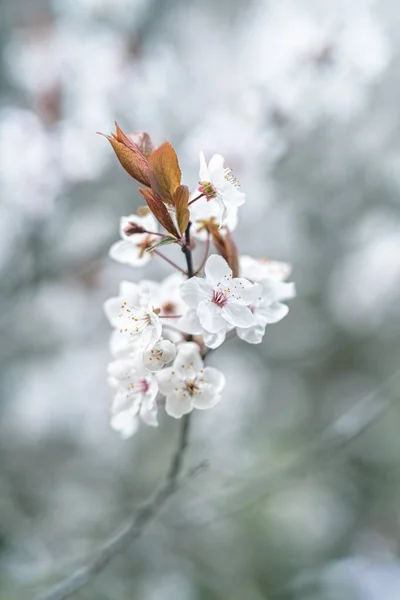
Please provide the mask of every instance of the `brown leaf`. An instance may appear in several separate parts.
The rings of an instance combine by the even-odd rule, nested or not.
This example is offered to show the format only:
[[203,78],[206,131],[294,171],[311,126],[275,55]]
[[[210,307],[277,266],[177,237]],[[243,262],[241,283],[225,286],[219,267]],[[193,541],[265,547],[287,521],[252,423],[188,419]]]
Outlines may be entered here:
[[222,236],[222,229],[219,229],[215,223],[210,222],[207,228],[212,237],[215,246],[218,253],[225,259],[232,270],[233,273],[233,277],[237,277],[239,273],[239,269],[238,252],[231,233],[227,228],[224,228],[226,234]]
[[135,132],[128,134],[128,136],[138,148],[147,159],[152,153],[155,149],[150,136],[147,132]]
[[123,167],[134,179],[147,186],[150,187],[150,171],[147,159],[133,142],[120,128],[116,122],[115,124],[117,133],[110,136],[100,133],[109,140],[116,154],[118,159]]
[[163,203],[151,190],[147,189],[139,188],[139,192],[143,195],[147,203],[150,210],[154,215],[160,224],[172,235],[178,239],[180,239],[180,236],[170,215],[167,208]]
[[226,259],[233,273],[233,277],[239,277],[239,257],[237,247],[233,239],[231,231],[227,227],[226,229],[225,244],[227,257]]
[[188,208],[189,192],[189,188],[185,185],[181,185],[176,188],[173,197],[173,201],[175,206],[176,212],[177,221],[179,229],[182,235],[184,234],[187,228],[190,218],[190,212]]
[[175,150],[169,142],[165,142],[160,146],[150,155],[149,160],[150,173],[149,178],[153,192],[164,202],[168,204],[173,204],[173,195],[176,189],[181,184],[181,172]]
[[124,233],[128,236],[129,236],[140,233],[145,233],[145,229],[139,225],[132,221],[129,221],[127,225],[124,228]]

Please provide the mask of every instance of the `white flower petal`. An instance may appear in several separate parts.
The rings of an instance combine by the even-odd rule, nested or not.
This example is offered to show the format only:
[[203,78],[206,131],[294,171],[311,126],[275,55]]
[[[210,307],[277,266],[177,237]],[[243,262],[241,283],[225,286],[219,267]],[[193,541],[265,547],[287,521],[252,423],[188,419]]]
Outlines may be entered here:
[[151,253],[144,252],[142,257],[140,255],[141,251],[136,244],[129,241],[122,240],[115,243],[111,246],[109,253],[110,257],[118,262],[132,266],[142,266],[148,263],[151,257]]
[[176,387],[180,387],[181,381],[179,376],[174,367],[165,368],[156,374],[156,376],[160,392],[165,395],[172,393]]
[[178,328],[179,330],[192,335],[198,335],[202,333],[202,329],[197,313],[195,309],[189,309],[180,319],[174,322],[174,326]]
[[214,184],[219,184],[225,182],[224,164],[225,160],[223,156],[219,154],[214,154],[209,162],[208,169],[210,176],[210,181]]
[[239,304],[248,305],[252,304],[261,297],[262,293],[262,288],[260,284],[254,284],[243,278],[234,278],[232,281],[231,288],[235,297],[235,302]]
[[204,384],[199,390],[193,397],[193,401],[194,407],[198,409],[203,410],[209,409],[215,406],[221,399],[221,395],[216,391],[214,387],[210,385]]
[[236,327],[250,327],[256,323],[255,317],[249,308],[245,306],[230,303],[222,308],[222,314],[226,321],[232,325]]
[[237,328],[237,334],[239,338],[251,344],[257,344],[261,343],[263,338],[265,334],[266,325],[264,324],[258,323],[252,327],[246,328]]
[[201,324],[203,328],[207,331],[211,333],[216,333],[222,329],[224,329],[226,324],[223,316],[222,309],[214,303],[208,300],[203,300],[199,305],[197,311],[198,316]]
[[183,283],[181,287],[181,296],[185,303],[191,308],[196,309],[201,301],[208,297],[212,297],[212,290],[209,284],[205,280],[198,277],[193,277],[184,283]]
[[213,386],[217,392],[221,392],[225,386],[226,381],[224,375],[218,370],[212,367],[206,367],[203,372],[202,378],[203,378],[205,383]]
[[206,162],[205,156],[203,151],[202,150],[199,154],[200,165],[199,176],[199,181],[207,181],[207,183],[210,179],[210,176],[208,168]]
[[205,344],[208,348],[215,349],[222,345],[222,344],[225,340],[226,336],[226,331],[227,330],[223,329],[216,333],[210,333],[206,331],[203,332],[203,339]]
[[207,281],[214,287],[218,285],[222,285],[226,282],[230,281],[232,277],[232,271],[229,266],[225,259],[221,256],[216,254],[212,254],[208,259],[205,266],[205,273]]
[[167,414],[175,418],[181,418],[182,416],[191,412],[193,408],[193,402],[191,397],[188,393],[185,397],[182,393],[177,392],[173,392],[167,396],[166,401],[165,409]]
[[260,307],[257,311],[256,318],[259,318],[267,324],[273,324],[278,322],[284,318],[288,314],[289,310],[288,306],[281,303],[276,302],[266,306]]
[[133,412],[129,410],[125,410],[112,415],[110,422],[111,427],[115,430],[119,432],[122,438],[126,439],[132,436],[137,431],[139,424],[139,420],[137,416]]
[[154,427],[158,427],[157,412],[157,404],[154,400],[146,399],[142,404],[140,410],[140,416],[143,421],[148,425]]

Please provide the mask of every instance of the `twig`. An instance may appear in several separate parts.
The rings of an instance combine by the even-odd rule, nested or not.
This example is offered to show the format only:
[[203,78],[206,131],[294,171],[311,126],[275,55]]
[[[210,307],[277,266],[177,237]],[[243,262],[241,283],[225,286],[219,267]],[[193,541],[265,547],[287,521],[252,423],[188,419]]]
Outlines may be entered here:
[[[128,547],[131,542],[141,536],[146,527],[150,524],[159,513],[168,499],[179,489],[178,479],[182,469],[186,448],[187,450],[190,425],[190,413],[182,418],[178,445],[174,455],[164,484],[154,496],[140,508],[122,528],[107,541],[90,562],[79,568],[44,594],[37,596],[35,600],[64,600],[88,584],[97,574],[103,570],[116,555]],[[199,469],[190,471],[189,476],[198,475]]]
[[187,275],[186,271],[183,269],[173,261],[159,251],[157,250],[153,250],[154,255],[155,254],[167,262],[176,269],[178,270],[185,275]]
[[195,202],[201,198],[205,196],[205,195],[206,194],[202,193],[200,194],[189,202],[188,205],[189,206],[193,204]]

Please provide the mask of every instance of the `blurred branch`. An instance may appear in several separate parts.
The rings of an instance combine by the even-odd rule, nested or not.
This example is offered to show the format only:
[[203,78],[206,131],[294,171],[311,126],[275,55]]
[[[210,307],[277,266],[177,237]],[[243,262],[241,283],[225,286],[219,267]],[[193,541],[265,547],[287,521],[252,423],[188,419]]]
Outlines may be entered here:
[[[295,484],[302,476],[306,475],[309,468],[310,461],[314,459],[319,463],[332,459],[340,452],[357,439],[394,405],[394,398],[381,398],[380,394],[384,388],[394,383],[399,376],[400,368],[376,389],[358,401],[353,406],[330,425],[285,464],[278,467],[275,472],[268,473],[264,481],[265,487],[256,496],[230,511],[205,520],[194,523],[203,527],[211,524],[216,521],[234,516],[247,509]],[[191,514],[199,513],[191,507]],[[188,524],[183,521],[182,526]],[[212,502],[212,497],[207,500]]]
[[[37,596],[35,600],[64,600],[88,584],[97,574],[101,572],[116,555],[127,548],[132,541],[140,537],[145,529],[158,515],[168,499],[180,488],[179,476],[182,470],[185,454],[188,444],[190,425],[190,413],[182,417],[178,446],[173,456],[163,487],[139,509],[133,514],[131,518],[120,531],[113,535],[87,564],[79,568],[44,594]],[[187,477],[191,478],[195,476],[204,468],[204,463],[188,472]]]

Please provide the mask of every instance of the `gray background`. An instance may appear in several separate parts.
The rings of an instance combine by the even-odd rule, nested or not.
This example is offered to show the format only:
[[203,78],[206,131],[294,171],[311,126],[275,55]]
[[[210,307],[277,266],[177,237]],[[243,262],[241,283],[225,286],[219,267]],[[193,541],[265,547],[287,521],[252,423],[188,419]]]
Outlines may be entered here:
[[2,0],[0,7],[1,80],[0,115],[0,388],[1,392],[0,527],[0,600],[29,599],[85,560],[161,481],[176,443],[179,424],[162,416],[159,430],[143,428],[132,440],[122,441],[108,428],[109,391],[106,384],[109,327],[102,313],[102,301],[116,293],[120,279],[164,278],[170,271],[155,261],[145,270],[130,270],[107,259],[108,246],[118,238],[118,220],[141,204],[135,185],[119,166],[106,142],[95,131],[111,132],[115,117],[124,129],[149,130],[157,144],[168,138],[177,149],[186,183],[196,185],[199,150],[223,153],[248,196],[235,237],[242,253],[291,261],[298,294],[285,321],[268,328],[263,345],[254,347],[232,340],[212,356],[210,363],[224,371],[228,380],[223,402],[210,412],[195,414],[187,465],[209,460],[210,469],[184,487],[144,536],[75,597],[90,600],[264,600],[400,600],[399,526],[399,457],[400,259],[399,10],[395,2],[284,0],[243,2],[135,0]]

